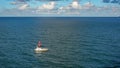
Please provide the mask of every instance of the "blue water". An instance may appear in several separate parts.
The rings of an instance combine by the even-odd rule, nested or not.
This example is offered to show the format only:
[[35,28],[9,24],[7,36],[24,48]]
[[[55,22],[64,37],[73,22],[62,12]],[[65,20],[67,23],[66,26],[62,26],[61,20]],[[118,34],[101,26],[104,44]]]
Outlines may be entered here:
[[[0,18],[0,68],[120,68],[120,18],[94,18],[96,17],[91,18],[71,17],[65,17],[61,18],[61,17],[56,18],[54,17],[50,18],[40,17],[30,18],[22,17],[13,17],[9,18],[5,17],[7,18]],[[35,53],[34,49],[35,49],[37,44],[39,40],[42,42],[42,47],[48,48],[50,50],[49,51],[42,53]]]

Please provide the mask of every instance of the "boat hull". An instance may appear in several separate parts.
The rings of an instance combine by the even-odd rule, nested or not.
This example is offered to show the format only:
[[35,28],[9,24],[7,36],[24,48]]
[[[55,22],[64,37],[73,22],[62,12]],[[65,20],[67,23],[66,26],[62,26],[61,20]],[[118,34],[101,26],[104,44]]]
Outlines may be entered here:
[[37,52],[44,52],[49,50],[46,48],[38,48],[38,47],[34,50]]

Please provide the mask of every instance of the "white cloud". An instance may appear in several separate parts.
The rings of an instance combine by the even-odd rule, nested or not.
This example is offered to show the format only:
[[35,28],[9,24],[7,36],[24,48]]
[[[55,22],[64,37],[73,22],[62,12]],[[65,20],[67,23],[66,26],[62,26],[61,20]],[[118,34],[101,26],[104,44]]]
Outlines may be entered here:
[[80,9],[81,8],[80,4],[76,1],[73,1],[71,5],[72,8],[76,9]]
[[88,2],[83,5],[83,9],[89,9],[95,5],[90,2]]
[[14,2],[9,3],[12,5],[16,5],[18,3]]
[[47,4],[43,4],[43,5],[38,7],[38,9],[50,9],[48,10],[53,9],[55,8],[55,4],[57,3],[53,2],[50,2]]
[[[93,6],[95,5],[91,2],[87,2],[83,4],[78,2],[79,1],[74,1],[71,3],[65,5],[61,5],[60,3],[60,6],[58,2],[56,6],[56,2],[54,0],[53,2],[51,1],[48,3],[43,4],[35,8],[36,7],[32,7],[31,3],[22,2],[18,2],[14,1],[16,2],[12,2],[9,4],[16,5],[14,6],[18,8],[9,9],[9,10],[10,11],[6,10],[2,12],[1,10],[1,14],[4,12],[3,16],[4,15],[8,15],[6,14],[11,15],[21,15],[19,16],[24,15],[22,16],[29,15],[27,16],[32,15],[36,16],[43,15],[50,15],[48,14],[53,15],[76,15],[74,14],[81,16],[120,16],[120,12],[119,14],[120,8],[115,6],[116,7],[112,6],[114,7],[110,6]],[[29,9],[29,5],[30,3],[31,7]],[[37,2],[33,3],[36,4],[36,3]]]
[[26,9],[30,6],[28,4],[25,4],[21,6],[17,9],[22,10]]
[[77,2],[79,1],[74,1],[66,6],[59,7],[59,10],[62,11],[63,10],[64,12],[64,10],[77,9],[82,9],[82,6]]

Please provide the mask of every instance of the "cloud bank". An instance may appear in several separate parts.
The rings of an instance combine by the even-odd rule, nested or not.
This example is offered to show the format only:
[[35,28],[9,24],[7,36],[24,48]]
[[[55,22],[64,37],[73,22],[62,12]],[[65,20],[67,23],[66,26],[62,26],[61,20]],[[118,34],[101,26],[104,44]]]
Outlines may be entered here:
[[[31,4],[27,3],[34,0],[16,0],[12,2],[9,4],[16,5],[15,8],[10,9],[6,9],[0,12],[1,14],[0,16],[100,16],[104,17],[105,16],[116,16],[114,17],[118,16],[116,17],[120,16],[119,10],[120,12],[120,7],[116,6],[97,6],[93,4],[93,3],[89,1],[83,4],[82,4],[76,0],[71,2],[71,3],[68,4],[63,6],[64,5],[62,5],[58,7],[58,5],[61,5],[56,1],[51,0],[46,3],[41,4],[35,7],[32,7]],[[117,3],[120,1],[118,0],[103,0],[104,3]],[[34,1],[38,1],[38,2],[42,0],[36,0]],[[113,2],[114,1],[116,2]]]

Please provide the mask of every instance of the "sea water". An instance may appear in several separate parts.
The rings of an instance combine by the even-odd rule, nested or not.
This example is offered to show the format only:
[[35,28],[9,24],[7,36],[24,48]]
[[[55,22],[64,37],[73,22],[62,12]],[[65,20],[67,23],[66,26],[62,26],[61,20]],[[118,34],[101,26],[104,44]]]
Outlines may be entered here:
[[[85,18],[79,17],[56,17],[58,18],[52,17],[6,17],[2,18],[1,16],[0,21],[0,68],[120,68],[120,18],[108,18],[106,17],[102,18],[98,18],[94,17],[90,18],[84,17]],[[36,48],[38,41],[42,41],[42,47],[47,49],[48,47],[49,51],[42,53],[35,53],[34,49]]]

